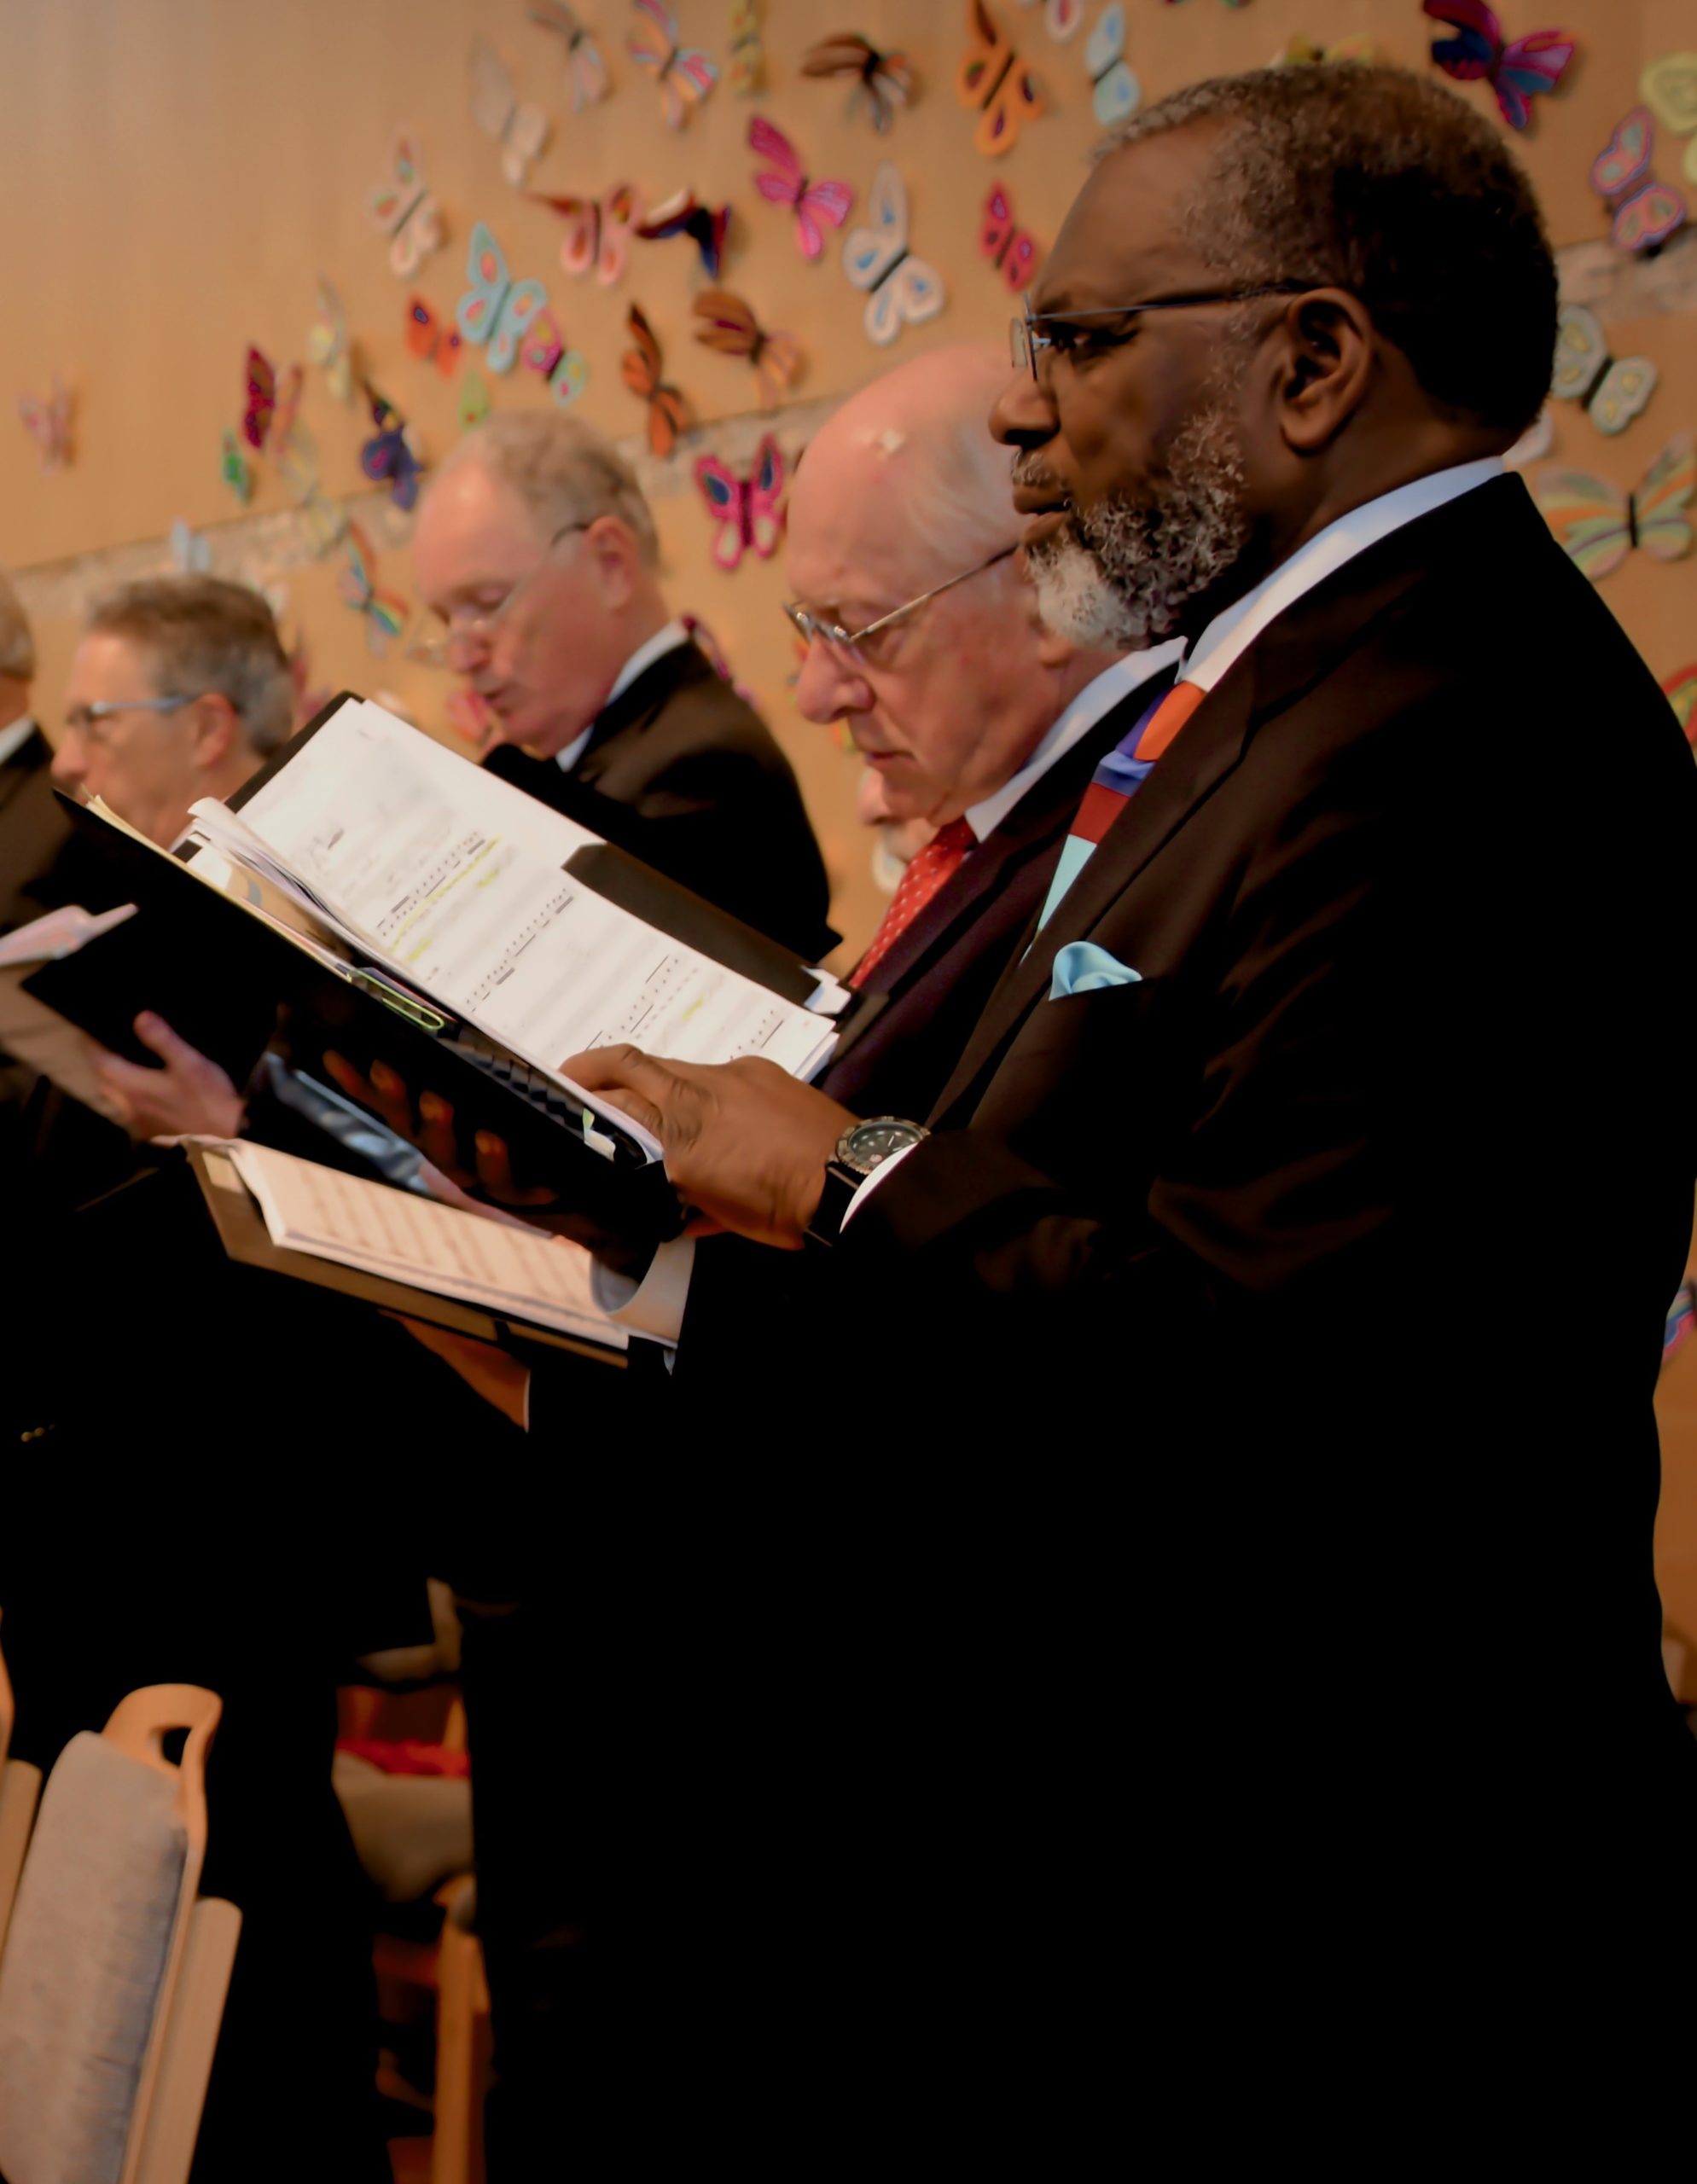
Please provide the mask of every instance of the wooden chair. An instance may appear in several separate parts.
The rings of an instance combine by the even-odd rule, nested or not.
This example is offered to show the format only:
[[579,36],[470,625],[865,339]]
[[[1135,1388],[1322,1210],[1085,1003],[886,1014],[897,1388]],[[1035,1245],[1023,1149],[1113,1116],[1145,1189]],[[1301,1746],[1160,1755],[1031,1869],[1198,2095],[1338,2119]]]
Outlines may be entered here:
[[40,1771],[32,1765],[9,1758],[9,1740],[15,1716],[14,1698],[3,1657],[0,1653],[0,1953],[3,1953],[7,1929],[40,1792]]
[[[113,2176],[117,2184],[186,2184],[240,1929],[235,1907],[197,1893],[206,1844],[205,1761],[222,1709],[216,1694],[190,1685],[142,1688],[120,1702],[101,1734],[74,1737],[49,1775],[26,1859],[0,1974],[0,2166],[12,2184],[46,2184],[65,2174]],[[163,1740],[177,1730],[186,1734],[180,1761],[167,1759]]]

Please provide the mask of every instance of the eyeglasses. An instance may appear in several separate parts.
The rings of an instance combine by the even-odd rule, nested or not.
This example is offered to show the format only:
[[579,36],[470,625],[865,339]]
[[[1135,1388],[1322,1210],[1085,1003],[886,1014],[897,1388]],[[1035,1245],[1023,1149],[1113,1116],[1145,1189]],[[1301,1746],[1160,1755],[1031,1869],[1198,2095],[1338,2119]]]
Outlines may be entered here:
[[[1034,379],[1039,376],[1039,359],[1045,354],[1067,355],[1073,346],[1063,333],[1045,334],[1037,330],[1047,324],[1066,329],[1078,321],[1134,317],[1152,311],[1240,303],[1266,296],[1304,293],[1311,283],[1287,282],[1242,289],[1184,295],[1120,306],[1054,313],[1033,313],[1028,297],[1023,299],[1023,316],[1009,321],[1010,355],[1015,369],[1029,371]],[[1119,346],[1134,328],[1119,337],[1096,335],[1090,337],[1104,346]]]
[[783,612],[805,643],[818,642],[841,651],[855,653],[869,639],[914,614],[927,603],[1000,563],[1018,550],[1018,542],[1001,549],[980,563],[897,607],[868,625],[851,633],[835,623],[827,622],[795,601],[782,601]]
[[197,702],[202,694],[175,694],[131,701],[96,701],[68,708],[65,717],[66,729],[76,731],[91,741],[99,742],[105,739],[101,724],[119,715],[129,712],[170,713]]
[[567,537],[590,529],[596,518],[567,524],[552,536],[538,562],[516,581],[498,605],[488,610],[456,609],[449,616],[447,630],[443,636],[419,638],[406,648],[405,657],[428,665],[457,671],[462,667],[468,650],[485,651],[497,627],[530,592],[553,563],[555,550]]

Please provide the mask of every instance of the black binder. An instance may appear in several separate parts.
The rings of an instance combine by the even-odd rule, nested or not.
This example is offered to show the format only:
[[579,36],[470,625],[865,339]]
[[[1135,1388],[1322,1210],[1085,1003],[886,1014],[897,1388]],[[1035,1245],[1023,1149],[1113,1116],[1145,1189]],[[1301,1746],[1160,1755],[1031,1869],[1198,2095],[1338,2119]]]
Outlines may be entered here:
[[[150,1008],[241,1084],[276,1031],[290,1062],[330,1083],[323,1057],[334,1050],[369,1078],[373,1063],[382,1061],[417,1095],[430,1090],[451,1106],[463,1167],[474,1171],[474,1134],[488,1130],[506,1141],[519,1178],[550,1186],[573,1213],[629,1241],[664,1240],[680,1228],[683,1215],[667,1177],[611,1115],[594,1114],[501,1045],[439,1009],[385,990],[382,963],[355,967],[365,983],[346,980],[187,868],[61,796],[71,826],[114,864],[137,915],[22,981],[26,990],[118,1054],[151,1062],[129,1030],[137,1013]],[[663,932],[793,1002],[805,1002],[818,982],[786,949],[607,844],[582,846],[564,867],[575,879]],[[230,803],[237,809],[352,696],[345,691],[278,752]],[[610,1157],[585,1141],[585,1124],[613,1148]]]

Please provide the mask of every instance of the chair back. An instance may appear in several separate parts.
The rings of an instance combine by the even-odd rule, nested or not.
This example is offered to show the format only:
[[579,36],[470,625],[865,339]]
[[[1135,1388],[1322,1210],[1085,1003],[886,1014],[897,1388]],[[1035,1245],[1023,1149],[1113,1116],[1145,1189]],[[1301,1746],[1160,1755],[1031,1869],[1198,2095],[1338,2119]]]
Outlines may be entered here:
[[3,1656],[0,1652],[0,1954],[3,1954],[9,1919],[39,1795],[41,1779],[39,1770],[32,1765],[9,1758],[9,1741],[15,1715],[14,1699]]
[[[102,1734],[73,1737],[49,1775],[24,1866],[0,1972],[0,2172],[13,2184],[148,2184],[166,2175],[147,2151],[164,2078],[198,2080],[181,2170],[185,2175],[212,2053],[185,2058],[172,2035],[172,2009],[187,1958],[194,1958],[197,2022],[203,2025],[210,1978],[214,2041],[233,1951],[235,1914],[228,1906],[196,1905],[206,1843],[205,1760],[222,1708],[215,1694],[192,1686],[158,1686],[132,1693],[119,1705]],[[219,1928],[221,1967],[189,1945],[197,1910],[227,1914]],[[163,1739],[176,1729],[187,1733],[180,1762],[166,1758]]]

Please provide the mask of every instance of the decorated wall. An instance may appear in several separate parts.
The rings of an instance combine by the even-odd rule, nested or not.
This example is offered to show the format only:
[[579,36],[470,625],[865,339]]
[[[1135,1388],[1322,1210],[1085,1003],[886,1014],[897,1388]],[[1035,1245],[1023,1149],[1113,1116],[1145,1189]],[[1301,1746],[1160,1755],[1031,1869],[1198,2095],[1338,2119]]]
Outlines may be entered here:
[[[881,369],[935,343],[1003,339],[1018,292],[1059,228],[1101,119],[1196,78],[1316,47],[1448,69],[1512,136],[1546,205],[1569,304],[1543,450],[1531,468],[1553,515],[1653,670],[1687,709],[1697,684],[1697,560],[1688,554],[1697,361],[1697,12],[1691,0],[1505,0],[1502,22],[1473,0],[11,0],[0,35],[0,199],[9,208],[0,379],[23,402],[0,433],[0,550],[38,620],[49,732],[79,611],[92,590],[140,571],[201,561],[272,587],[310,693],[346,686],[393,695],[427,729],[451,738],[448,679],[409,651],[426,630],[411,596],[404,500],[411,467],[441,457],[476,411],[566,401],[626,443],[654,501],[675,606],[700,618],[795,759],[828,853],[851,955],[879,912],[852,812],[853,763],[834,736],[794,716],[781,563],[704,497],[696,464],[716,456],[736,502],[769,431],[790,465],[831,404]],[[1697,1631],[1697,1513],[1667,1565],[1678,1613]],[[683,232],[642,234],[683,192],[699,210]],[[887,58],[869,86],[854,72],[856,36]],[[1555,630],[1503,630],[1504,644],[1560,644]],[[1697,1461],[1671,1497],[1697,1507]],[[642,355],[631,307],[643,313],[658,355]],[[741,301],[700,311],[714,287]],[[345,522],[368,549],[354,568]]]

